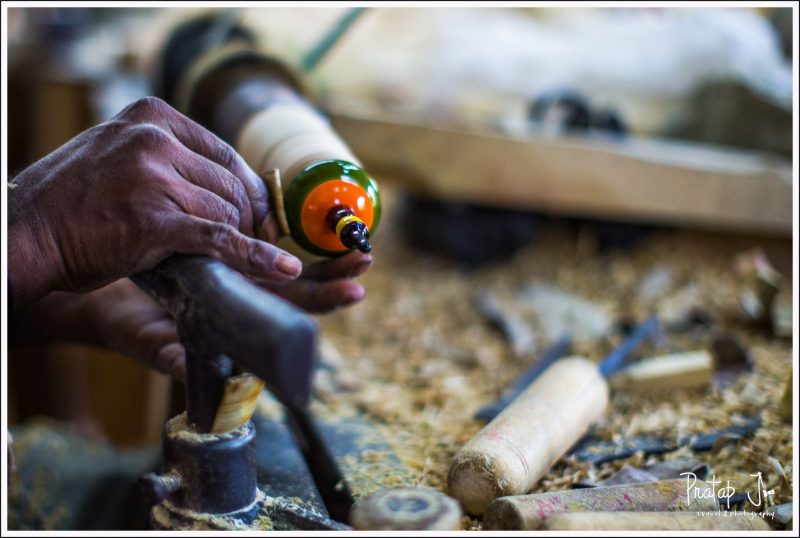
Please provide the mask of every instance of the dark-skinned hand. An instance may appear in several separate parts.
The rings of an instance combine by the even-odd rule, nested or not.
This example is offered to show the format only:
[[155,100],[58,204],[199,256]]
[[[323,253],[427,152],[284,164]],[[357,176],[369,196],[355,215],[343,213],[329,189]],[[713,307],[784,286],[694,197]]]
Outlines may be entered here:
[[[92,324],[99,344],[139,360],[156,369],[185,381],[185,350],[179,342],[175,322],[162,308],[128,279],[123,279],[87,295],[87,321]],[[287,282],[257,281],[259,285],[284,298],[310,313],[324,313],[359,302],[364,296],[364,288],[353,279],[365,273],[372,263],[372,256],[358,252],[352,252],[342,257],[318,262],[307,267],[297,280]]]
[[270,243],[278,239],[274,217],[269,214],[267,194],[263,183],[231,147],[157,98],[145,98],[129,106],[113,119],[88,130],[17,175],[8,194],[8,223],[9,275],[15,307],[23,306],[53,291],[88,291],[154,266],[173,253],[198,254],[214,257],[246,274],[273,281],[297,278],[302,266],[299,260]]

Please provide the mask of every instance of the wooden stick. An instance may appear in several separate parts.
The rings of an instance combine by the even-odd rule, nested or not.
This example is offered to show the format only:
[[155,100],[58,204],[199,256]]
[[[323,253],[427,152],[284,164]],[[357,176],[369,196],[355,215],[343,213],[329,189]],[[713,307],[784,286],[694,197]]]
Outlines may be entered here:
[[247,373],[227,378],[222,400],[217,410],[210,433],[222,433],[230,431],[239,427],[250,420],[256,408],[259,394],[264,389],[264,382],[252,374]]
[[614,376],[610,380],[612,388],[621,388],[632,391],[649,391],[676,388],[705,387],[709,386],[712,380],[714,365],[713,357],[706,351],[697,351],[647,358],[629,366]]
[[483,528],[494,530],[535,530],[541,528],[551,517],[568,512],[662,511],[685,510],[716,511],[719,506],[715,493],[711,485],[702,481],[693,481],[689,483],[683,478],[663,481],[551,492],[498,498],[487,507],[484,517]]
[[260,174],[267,188],[270,196],[270,202],[278,225],[280,236],[287,236],[291,233],[286,212],[283,194],[283,190],[280,172],[278,169],[272,169]]

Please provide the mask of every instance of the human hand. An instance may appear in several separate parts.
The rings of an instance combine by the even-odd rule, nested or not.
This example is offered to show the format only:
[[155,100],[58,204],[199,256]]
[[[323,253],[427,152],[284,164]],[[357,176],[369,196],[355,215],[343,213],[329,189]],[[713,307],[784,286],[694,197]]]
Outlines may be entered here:
[[176,323],[167,312],[129,279],[121,279],[111,284],[87,294],[84,309],[85,319],[92,327],[94,343],[115,351],[141,362],[159,371],[170,375],[184,382],[186,378],[185,351],[178,338]]
[[364,287],[354,279],[364,274],[372,264],[373,256],[356,251],[352,251],[340,257],[320,261],[305,268],[297,280],[286,282],[278,282],[255,279],[256,283],[262,287],[286,299],[301,308],[311,313],[326,313],[338,308],[348,306],[360,301],[364,298]]
[[280,281],[297,277],[302,267],[299,260],[266,241],[275,242],[278,228],[268,209],[266,187],[231,147],[157,98],[145,98],[130,105],[112,120],[87,130],[16,176],[8,207],[9,275],[15,305],[26,304],[54,290],[87,291],[156,265],[173,253],[198,254],[212,256],[251,276]]
[[[96,343],[142,362],[151,367],[185,381],[186,376],[185,351],[179,341],[175,322],[164,309],[128,279],[123,279],[86,295],[84,310],[87,319],[93,327],[92,331]],[[364,296],[364,288],[352,278],[365,274],[372,262],[372,256],[355,251],[342,257],[319,262],[306,268],[298,279],[290,282],[258,281],[259,285],[310,312],[322,313],[360,301]]]

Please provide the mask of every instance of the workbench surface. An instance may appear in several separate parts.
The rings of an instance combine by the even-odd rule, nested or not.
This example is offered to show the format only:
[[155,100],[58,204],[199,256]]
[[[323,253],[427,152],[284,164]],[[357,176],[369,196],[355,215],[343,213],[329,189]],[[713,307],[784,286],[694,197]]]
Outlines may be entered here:
[[[539,353],[551,342],[540,319],[531,313],[520,290],[532,284],[549,284],[592,301],[614,319],[643,320],[650,313],[665,312],[678,295],[695,294],[716,322],[713,329],[674,334],[657,348],[642,349],[643,353],[702,349],[717,330],[731,333],[749,348],[756,368],[719,392],[682,390],[656,395],[614,392],[606,418],[595,433],[608,439],[647,433],[673,438],[725,428],[744,417],[760,415],[763,423],[754,436],[709,452],[695,454],[683,449],[664,456],[637,456],[597,466],[562,458],[533,491],[564,489],[581,480],[603,480],[625,465],[639,466],[656,460],[688,457],[708,464],[717,478],[738,484],[738,491],[754,490],[756,478],[749,476],[761,470],[766,486],[777,491],[770,501],[775,504],[791,502],[792,460],[792,428],[775,414],[792,371],[791,339],[781,339],[739,320],[739,280],[733,269],[737,254],[761,246],[778,269],[791,276],[791,242],[690,231],[654,231],[633,249],[601,253],[594,247],[591,229],[550,222],[540,227],[536,240],[508,261],[469,271],[444,258],[409,248],[399,237],[399,194],[385,185],[386,219],[375,237],[374,267],[361,279],[367,291],[364,303],[320,318],[323,337],[330,341],[342,357],[344,384],[352,387],[349,392],[327,390],[324,382],[317,387],[323,401],[315,403],[320,413],[346,414],[358,410],[372,416],[409,469],[412,484],[445,489],[447,472],[454,455],[483,425],[472,418],[476,410],[496,397],[529,364],[512,358],[503,336],[484,320],[473,306],[473,294],[489,289],[502,303],[532,324]],[[575,353],[599,360],[619,339],[615,337],[601,340],[579,339],[572,348]],[[645,278],[657,271],[669,273],[670,284],[656,296],[646,300],[639,290]],[[481,522],[464,517],[465,528],[479,528]],[[791,277],[784,292],[792,293]]]

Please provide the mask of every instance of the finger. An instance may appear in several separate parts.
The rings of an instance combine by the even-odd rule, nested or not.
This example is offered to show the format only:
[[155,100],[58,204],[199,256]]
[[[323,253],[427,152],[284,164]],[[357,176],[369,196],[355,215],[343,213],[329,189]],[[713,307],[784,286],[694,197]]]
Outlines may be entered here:
[[185,215],[168,224],[168,242],[176,252],[188,254],[200,254],[213,257],[227,264],[236,270],[259,278],[279,280],[295,279],[303,269],[300,260],[272,244],[243,235],[233,227],[219,222],[207,220],[189,215]]
[[254,218],[250,199],[241,180],[223,167],[177,144],[179,153],[172,162],[176,172],[182,177],[193,184],[211,192],[233,205],[239,212],[239,230],[248,235],[254,235]]
[[176,110],[172,109],[170,113],[165,116],[166,125],[179,141],[192,151],[224,168],[241,181],[251,205],[254,223],[256,227],[254,231],[258,231],[268,213],[268,196],[265,184],[257,174],[247,165],[242,157],[228,144],[209,131]]
[[373,259],[371,255],[362,253],[358,251],[354,251],[339,257],[321,261],[308,266],[303,272],[302,277],[306,279],[323,281],[339,278],[353,278],[361,275],[368,270],[372,263]]
[[173,182],[169,189],[168,194],[171,198],[185,214],[211,221],[229,225],[240,229],[241,216],[237,207],[216,194],[210,191],[181,179]]
[[165,373],[170,373],[166,370],[161,368],[158,360],[161,349],[169,345],[179,341],[176,324],[174,320],[166,317],[146,323],[135,333],[135,348],[139,351],[146,361]]
[[185,384],[186,382],[186,372],[185,349],[179,342],[173,342],[160,349],[156,358],[154,366],[159,370],[176,378]]
[[263,182],[231,146],[203,127],[179,112],[162,100],[154,97],[145,97],[128,106],[117,117],[136,122],[145,122],[152,123],[170,132],[188,149],[223,167],[241,180],[251,204],[256,234],[260,233],[261,226],[268,213],[268,204],[267,191]]
[[261,285],[271,291],[310,313],[326,313],[339,308],[351,305],[360,301],[364,298],[365,294],[363,286],[355,281],[341,279],[324,282],[309,280],[299,280],[291,282],[273,283],[262,283]]
[[224,168],[241,181],[252,210],[254,227],[251,232],[258,234],[269,211],[267,190],[263,181],[245,162],[233,148],[219,139],[211,133],[182,115],[178,115],[176,122],[172,124],[172,129],[177,138],[189,149]]

